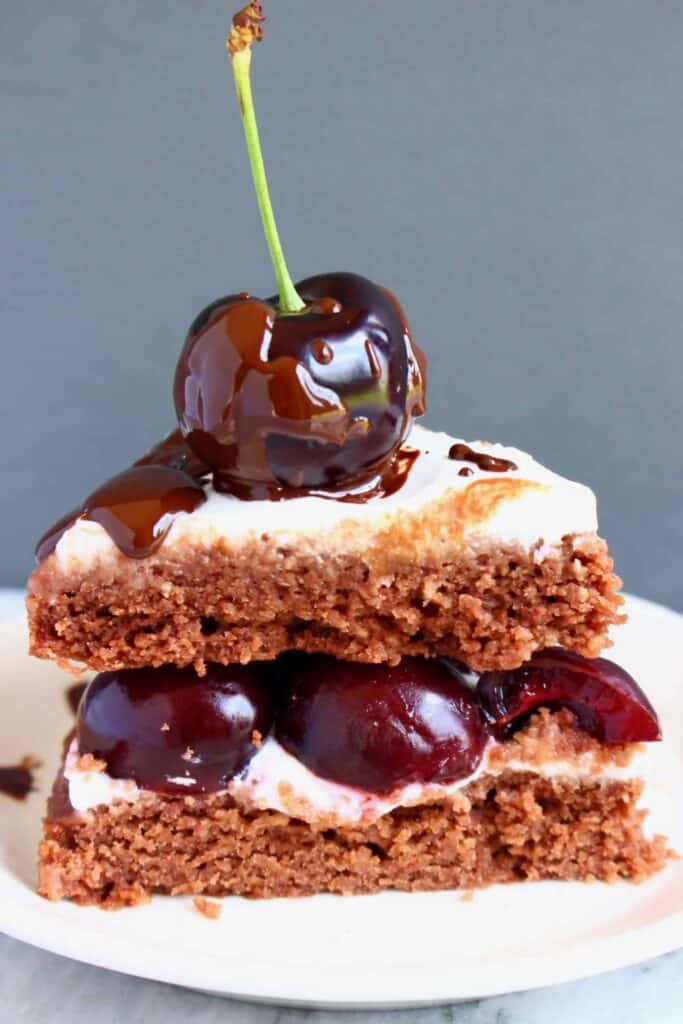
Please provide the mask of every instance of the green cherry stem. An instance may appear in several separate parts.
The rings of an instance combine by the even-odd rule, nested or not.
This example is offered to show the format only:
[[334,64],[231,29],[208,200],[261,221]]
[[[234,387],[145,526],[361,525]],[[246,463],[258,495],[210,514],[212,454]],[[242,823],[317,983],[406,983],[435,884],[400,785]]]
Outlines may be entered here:
[[249,45],[231,54],[231,58],[234,80],[239,103],[246,144],[255,190],[265,236],[274,269],[279,295],[279,307],[283,313],[296,313],[304,309],[305,305],[295,288],[287,267],[272,208],[254,108],[250,77],[251,51]]

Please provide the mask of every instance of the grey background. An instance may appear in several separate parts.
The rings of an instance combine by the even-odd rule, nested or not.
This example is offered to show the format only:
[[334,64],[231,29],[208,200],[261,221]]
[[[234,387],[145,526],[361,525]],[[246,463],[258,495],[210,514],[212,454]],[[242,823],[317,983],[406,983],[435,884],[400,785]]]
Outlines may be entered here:
[[[331,269],[355,269],[397,290],[431,364],[428,423],[466,437],[500,439],[528,449],[560,471],[590,483],[600,497],[601,523],[629,589],[681,607],[681,407],[683,295],[682,191],[683,7],[679,0],[395,0],[282,1],[268,4],[267,38],[254,59],[255,91],[276,211],[294,277]],[[21,584],[31,564],[32,544],[45,526],[163,433],[172,423],[170,379],[186,327],[203,304],[228,291],[272,292],[271,273],[252,192],[223,41],[232,5],[216,0],[69,0],[21,4],[4,2],[0,19],[0,78],[2,97],[2,244],[0,581]]]

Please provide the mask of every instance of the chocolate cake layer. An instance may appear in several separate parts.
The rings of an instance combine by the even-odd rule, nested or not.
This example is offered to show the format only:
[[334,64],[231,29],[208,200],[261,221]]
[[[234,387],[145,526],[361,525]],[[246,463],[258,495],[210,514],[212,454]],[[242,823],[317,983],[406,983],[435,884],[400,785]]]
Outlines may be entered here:
[[641,828],[644,812],[636,807],[642,784],[638,781],[551,778],[508,770],[501,774],[480,777],[449,802],[395,810],[371,824],[321,829],[274,811],[242,811],[229,796],[167,797],[150,794],[133,804],[122,802],[85,813],[48,818],[40,850],[39,893],[45,897],[115,907],[143,902],[154,892],[257,897],[300,896],[323,892],[347,894],[368,893],[388,888],[411,891],[482,887],[497,882],[543,879],[594,881],[643,880],[661,868],[669,856],[664,838],[646,839]]
[[314,545],[278,546],[265,537],[234,547],[219,539],[211,548],[172,545],[145,559],[135,560],[119,554],[81,571],[64,571],[53,554],[36,569],[29,582],[28,606],[32,655],[82,663],[96,670],[205,662],[229,663],[271,658],[291,649],[368,662],[394,662],[409,654],[453,656],[478,670],[518,667],[536,650],[558,644],[584,655],[595,656],[607,645],[606,630],[619,619],[618,581],[604,541],[592,534],[568,537],[545,553],[540,542],[530,552],[517,545],[473,543],[441,560],[434,542],[420,559],[416,547],[391,536],[361,552],[316,554]]

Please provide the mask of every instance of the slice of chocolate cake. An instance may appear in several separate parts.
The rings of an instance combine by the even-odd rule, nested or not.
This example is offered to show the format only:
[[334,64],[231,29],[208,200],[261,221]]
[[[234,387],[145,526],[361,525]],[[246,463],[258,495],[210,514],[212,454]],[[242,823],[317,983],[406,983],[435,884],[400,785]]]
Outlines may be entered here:
[[278,282],[279,297],[262,301],[242,292],[215,301],[194,320],[180,357],[173,388],[179,430],[93,493],[42,538],[27,597],[32,654],[99,671],[84,692],[50,801],[40,851],[39,892],[48,898],[116,906],[141,902],[153,893],[236,894],[255,897],[472,887],[527,879],[642,880],[663,866],[668,856],[666,839],[646,831],[648,744],[661,738],[656,713],[631,676],[599,655],[620,615],[619,581],[598,528],[592,491],[552,473],[519,450],[435,434],[412,423],[424,410],[425,364],[399,303],[389,291],[354,273],[323,274],[293,285],[285,265],[268,197],[249,83],[250,43],[261,35],[262,7],[254,2],[237,14],[228,43],[259,203]]
[[[617,742],[615,736],[658,739],[657,717],[627,675],[606,662],[588,662],[557,649],[503,680],[496,672],[483,676],[473,692],[461,671],[440,661],[406,658],[398,668],[354,664],[301,654],[267,667],[210,668],[202,680],[190,670],[135,670],[98,676],[86,694],[50,801],[40,853],[40,894],[115,907],[144,901],[154,892],[260,897],[366,893],[388,888],[417,891],[546,878],[569,880],[643,880],[663,866],[669,855],[666,838],[644,829],[649,797],[647,743]],[[512,695],[519,709],[520,683],[524,693],[522,727],[505,737],[509,715],[502,711],[501,694]],[[538,701],[573,705],[552,712]]]

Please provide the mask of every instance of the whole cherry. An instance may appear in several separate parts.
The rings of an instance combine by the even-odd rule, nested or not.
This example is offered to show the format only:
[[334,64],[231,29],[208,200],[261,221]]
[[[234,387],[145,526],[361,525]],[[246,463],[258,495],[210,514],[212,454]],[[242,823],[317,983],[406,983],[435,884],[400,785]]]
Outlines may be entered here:
[[422,411],[424,387],[420,359],[393,295],[365,278],[351,273],[333,273],[309,278],[296,286],[306,306],[299,313],[282,310],[275,299],[259,300],[242,295],[218,300],[201,313],[190,329],[176,371],[174,394],[179,422],[188,444],[204,462],[212,465],[217,488],[249,497],[277,496],[277,490],[331,489],[353,486],[378,474],[403,441],[415,415]]
[[234,17],[228,44],[258,203],[280,295],[263,301],[243,292],[218,299],[201,312],[190,327],[176,370],[174,396],[179,425],[188,445],[201,461],[213,468],[215,488],[246,498],[281,497],[318,490],[354,489],[377,477],[392,462],[415,417],[424,411],[424,359],[414,343],[401,306],[389,291],[354,273],[332,273],[315,276],[294,285],[287,269],[271,205],[255,117],[250,78],[251,43],[262,36],[263,15],[260,3],[250,3]]
[[472,773],[481,761],[487,737],[477,703],[470,691],[443,661],[407,656],[396,666],[343,662],[330,657],[289,655],[281,664],[286,680],[283,700],[276,717],[275,734],[281,744],[317,775],[341,783],[381,794],[414,782],[429,784],[455,781]]
[[256,751],[260,736],[265,737],[271,727],[274,712],[268,665],[256,663],[248,666],[208,665],[206,675],[200,678],[191,666],[181,669],[170,666],[100,673],[87,687],[79,706],[77,732],[79,751],[103,759],[111,777],[133,779],[142,787],[165,793],[206,793],[220,790],[245,767]]

